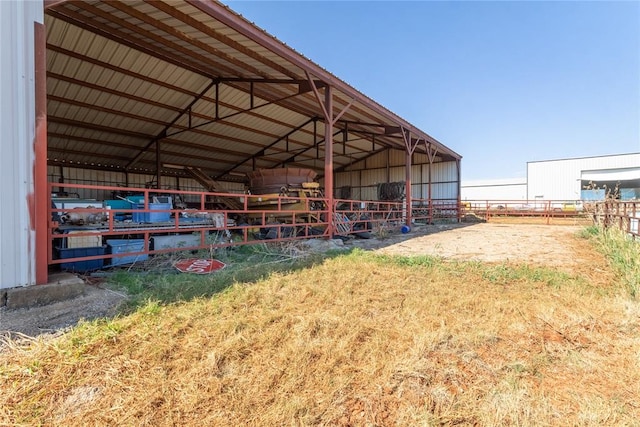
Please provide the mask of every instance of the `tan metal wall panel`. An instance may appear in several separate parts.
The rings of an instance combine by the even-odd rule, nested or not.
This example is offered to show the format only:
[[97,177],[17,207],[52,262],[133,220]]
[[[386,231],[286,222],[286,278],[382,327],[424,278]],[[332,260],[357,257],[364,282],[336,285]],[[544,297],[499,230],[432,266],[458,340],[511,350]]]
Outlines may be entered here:
[[397,150],[389,150],[389,162],[390,166],[401,166],[405,165],[406,161],[406,155],[405,151]]
[[365,186],[376,185],[380,183],[384,183],[387,182],[387,173],[386,169],[370,169],[361,171],[361,186]]
[[351,172],[340,172],[335,174],[334,179],[335,187],[336,189],[335,196],[340,199],[340,187],[351,187],[351,199],[356,200],[361,199],[361,194],[362,194],[360,186],[361,185],[360,178],[360,171],[355,171]]
[[406,171],[404,166],[400,166],[402,167],[391,167],[389,170],[389,182],[405,182],[406,180]]
[[417,164],[413,164],[415,165],[412,165],[411,170],[412,183],[421,183],[423,182],[422,177],[422,165]]
[[388,151],[386,150],[375,155],[370,157],[365,160],[366,165],[361,164],[364,162],[358,162],[357,166],[355,164],[353,169],[365,169],[380,168],[387,167],[388,163]]
[[432,171],[432,182],[436,183],[441,182],[446,182],[457,181],[457,167],[455,162],[442,162],[438,163],[434,163]]
[[35,233],[31,226],[30,217],[29,198],[33,197],[34,189],[33,164],[35,160],[33,145],[35,134],[35,82],[34,22],[43,23],[43,1],[31,1],[29,2],[0,2],[0,60],[2,64],[2,79],[0,79],[0,127],[3,133],[0,143],[0,173],[3,185],[3,192],[0,212],[0,288],[9,288],[36,284],[35,266],[36,248]]
[[425,154],[416,152],[413,156],[412,161],[413,164],[419,164],[428,163],[429,161],[428,156]]
[[359,171],[354,171],[352,172],[339,172],[334,175],[334,180],[336,187],[347,186],[355,187],[356,186],[360,186],[360,175]]
[[362,200],[371,200],[373,201],[378,200],[377,193],[377,187],[361,187],[360,190],[360,195],[359,199]]
[[[445,200],[456,201],[458,196],[457,195],[457,184],[453,183],[443,183],[441,184],[432,184],[432,199],[437,202],[439,200]],[[423,195],[421,198],[428,199],[428,184],[422,184],[421,190]]]

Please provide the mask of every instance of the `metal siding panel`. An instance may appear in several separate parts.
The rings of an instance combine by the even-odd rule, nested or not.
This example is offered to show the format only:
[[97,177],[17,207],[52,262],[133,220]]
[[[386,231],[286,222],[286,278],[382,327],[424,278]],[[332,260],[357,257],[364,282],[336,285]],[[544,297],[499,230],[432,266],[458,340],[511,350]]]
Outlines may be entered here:
[[452,201],[457,200],[458,195],[457,192],[457,185],[454,183],[445,183],[441,184],[432,184],[432,188],[433,194],[432,199],[437,201],[438,200],[450,200]]
[[361,173],[361,185],[366,186],[377,185],[378,183],[382,183],[387,182],[386,177],[386,169],[371,169],[369,170],[363,170]]
[[354,194],[354,187],[360,186],[360,176],[358,170],[353,172],[340,172],[335,174],[334,179],[335,185],[337,189],[344,186],[352,186],[352,198]]
[[[423,164],[421,165],[422,169],[422,183],[428,183],[429,181],[429,169],[430,167],[433,168],[433,165],[430,166],[429,164]],[[433,176],[432,179],[433,181]]]
[[334,184],[336,189],[347,186],[351,188],[351,199],[359,199],[361,192],[359,187],[360,185],[360,176],[358,171],[353,172],[343,172],[337,173],[334,177]]
[[434,163],[432,173],[432,179],[434,183],[441,182],[446,182],[457,181],[457,177],[456,162],[441,162],[439,163]]
[[421,183],[422,181],[422,173],[421,175],[422,166],[416,164],[411,166],[411,175],[412,183]]
[[463,186],[461,189],[461,194],[462,200],[500,200],[504,201],[517,200],[526,200],[527,198],[526,192],[527,188],[526,183],[521,183],[519,184],[484,185],[478,186]]
[[412,184],[411,188],[412,188],[411,196],[414,200],[423,198],[423,192],[422,185],[420,184]]
[[378,200],[377,193],[377,187],[361,187],[360,192],[360,199],[363,200],[368,200],[373,201]]
[[0,2],[0,58],[2,58],[2,79],[0,79],[0,102],[1,106],[0,127],[3,131],[3,137],[0,142],[0,148],[3,154],[0,159],[0,172],[3,184],[3,201],[0,213],[0,288],[9,288],[36,284],[35,265],[35,233],[31,226],[29,200],[34,191],[34,174],[33,165],[35,158],[33,143],[35,136],[35,82],[34,22],[43,23],[43,1],[31,2]]
[[336,188],[339,188],[345,186],[350,186],[350,172],[340,172],[334,174],[334,184]]
[[406,155],[405,151],[397,150],[392,150],[389,150],[389,162],[390,166],[404,166],[406,161]]
[[428,163],[429,161],[428,156],[425,154],[416,152],[413,156],[412,162],[414,165]]
[[406,174],[404,165],[401,167],[391,167],[389,170],[389,182],[405,182],[406,178]]
[[360,171],[352,171],[351,174],[350,178],[353,186],[358,186],[362,185],[361,182],[361,175]]
[[366,159],[366,166],[362,166],[363,169],[382,168],[387,166],[388,161],[388,157],[387,150],[385,150],[370,157]]
[[[455,162],[442,162],[440,163],[435,163],[432,165],[432,182],[436,183],[439,182],[457,181],[457,174]],[[429,164],[414,164],[412,166],[412,179],[413,183],[429,183]],[[405,180],[404,173],[404,167],[402,167],[402,175],[401,180]]]
[[202,191],[203,189],[202,185],[195,180],[190,178],[188,178],[180,177],[179,181],[180,185],[180,190],[191,191]]

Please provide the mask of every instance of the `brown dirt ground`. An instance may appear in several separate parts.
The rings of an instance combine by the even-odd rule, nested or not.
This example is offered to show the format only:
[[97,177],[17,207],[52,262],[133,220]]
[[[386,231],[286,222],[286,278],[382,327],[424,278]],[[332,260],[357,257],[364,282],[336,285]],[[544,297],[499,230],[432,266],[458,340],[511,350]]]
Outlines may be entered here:
[[427,255],[458,260],[471,260],[487,262],[510,262],[547,265],[557,267],[570,268],[585,261],[575,251],[573,246],[575,233],[580,230],[580,226],[522,225],[487,223],[478,223],[473,225],[461,226],[432,233],[430,227],[417,231],[415,237],[380,248],[378,251],[385,254],[410,255]]
[[[581,226],[569,225],[534,225],[487,223],[416,226],[406,235],[396,231],[381,239],[357,239],[347,242],[346,246],[374,250],[384,254],[413,255],[428,255],[457,260],[473,260],[495,263],[513,263],[555,267],[570,272],[585,274],[597,281],[606,280],[607,272],[604,260],[590,247],[588,242],[574,236]],[[9,332],[34,336],[44,334],[56,334],[83,319],[87,320],[113,315],[117,306],[127,296],[88,283],[85,294],[72,300],[59,302],[42,307],[14,310],[0,309],[0,334]]]

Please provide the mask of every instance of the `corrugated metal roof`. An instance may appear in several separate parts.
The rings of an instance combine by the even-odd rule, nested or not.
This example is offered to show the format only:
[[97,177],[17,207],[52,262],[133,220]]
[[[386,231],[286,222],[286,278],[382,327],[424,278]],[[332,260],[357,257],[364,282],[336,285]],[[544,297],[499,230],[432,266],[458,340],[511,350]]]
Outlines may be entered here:
[[333,87],[334,115],[352,103],[334,127],[336,147],[334,165],[340,168],[386,147],[405,150],[400,127],[410,131],[412,136],[433,143],[444,161],[459,158],[458,154],[370,99],[221,4],[213,2],[164,2],[158,1],[102,2],[94,1],[55,3],[46,10],[48,72],[49,164],[84,164],[94,167],[154,171],[157,165],[155,142],[160,141],[161,163],[200,167],[218,180],[231,179],[229,172],[245,172],[254,167],[280,167],[284,165],[307,165],[323,172],[324,166],[319,157],[324,155],[322,110],[309,84],[307,73],[315,80]]

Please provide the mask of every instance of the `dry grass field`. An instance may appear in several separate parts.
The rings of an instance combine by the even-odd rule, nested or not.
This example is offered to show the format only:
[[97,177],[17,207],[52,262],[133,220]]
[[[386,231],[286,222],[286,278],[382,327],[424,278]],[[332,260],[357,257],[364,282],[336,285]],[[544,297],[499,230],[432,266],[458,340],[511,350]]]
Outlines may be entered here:
[[[214,296],[167,304],[151,300],[129,314],[79,325],[60,337],[7,342],[8,349],[0,354],[0,425],[130,426],[417,426],[461,425],[496,426],[640,426],[640,303],[623,287],[621,274],[595,250],[594,243],[573,233],[563,240],[579,261],[569,269],[514,260],[498,262],[453,259],[415,254],[411,256],[360,250],[332,256],[305,267],[272,274],[255,282],[239,281]],[[151,275],[144,279],[147,290],[162,286],[165,277]]]

